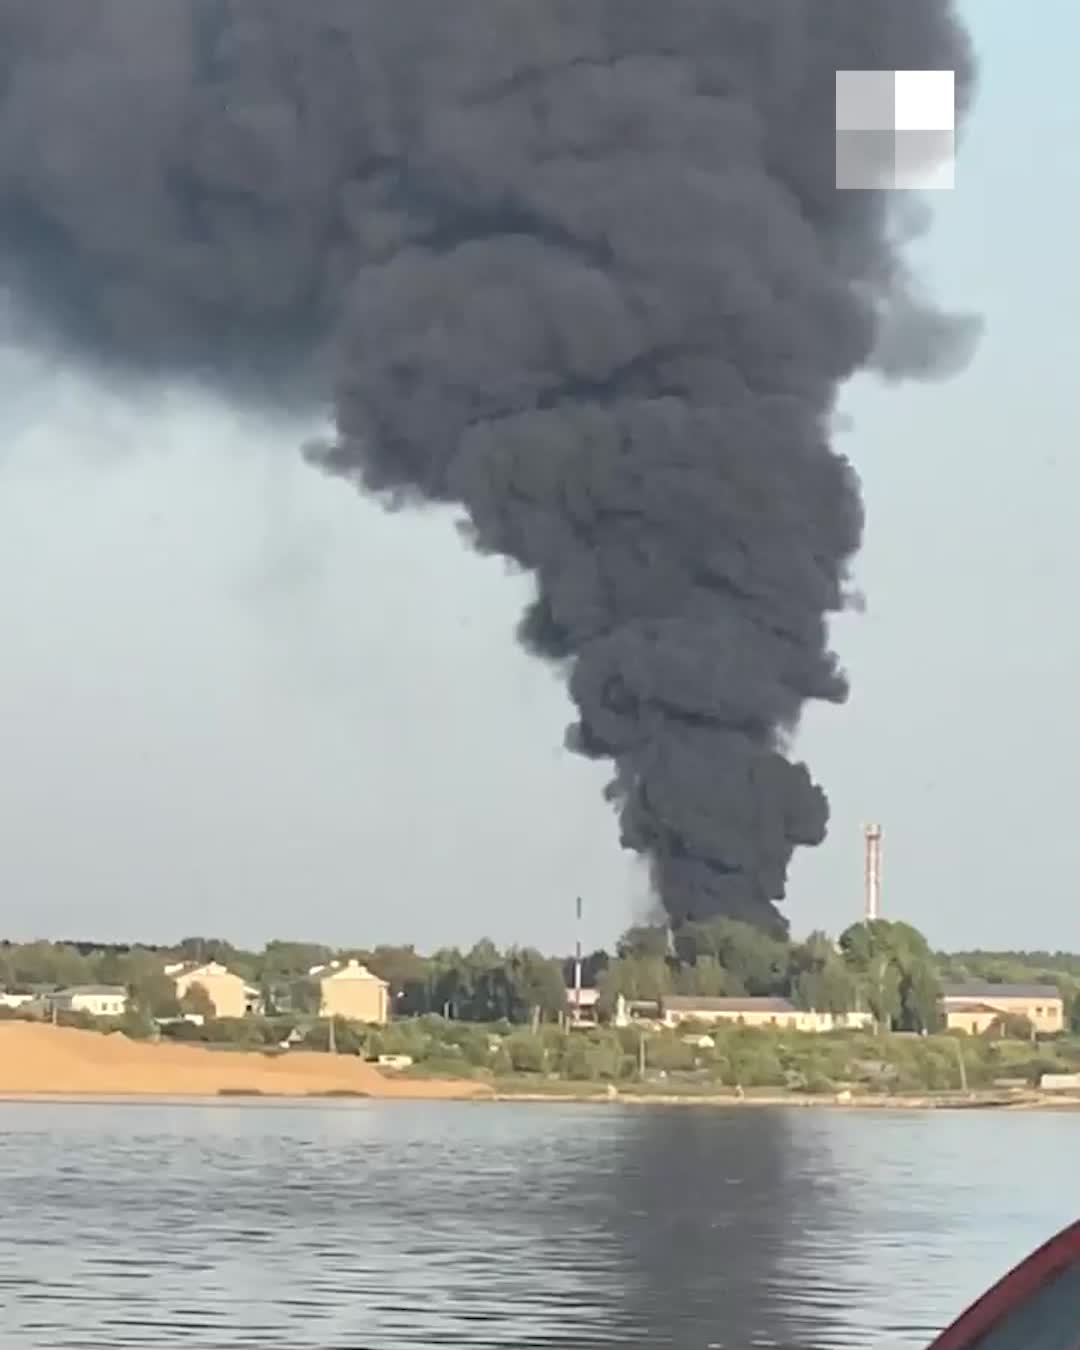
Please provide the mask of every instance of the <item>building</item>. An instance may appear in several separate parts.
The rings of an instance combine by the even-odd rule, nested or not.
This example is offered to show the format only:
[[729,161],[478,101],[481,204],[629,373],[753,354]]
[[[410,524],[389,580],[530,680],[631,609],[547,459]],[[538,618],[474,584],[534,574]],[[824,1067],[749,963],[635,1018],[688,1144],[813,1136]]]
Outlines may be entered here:
[[579,990],[573,989],[567,990],[566,1009],[567,1020],[570,1026],[583,1027],[596,1027],[599,1022],[599,1009],[600,995],[599,990],[593,987],[583,987]]
[[313,968],[309,975],[317,982],[320,992],[319,1016],[324,1017],[340,1017],[348,1020],[376,1024],[385,1024],[389,1019],[389,985],[354,958],[343,964],[335,962],[327,966]]
[[707,997],[691,995],[667,995],[661,999],[661,1019],[666,1026],[674,1027],[686,1022],[713,1024],[723,1022],[756,1027],[774,1026],[783,1029],[817,1033],[846,1029],[870,1029],[873,1025],[871,1014],[863,1012],[833,1013],[799,1009],[787,999],[771,997]]
[[209,998],[216,1016],[220,1018],[243,1018],[249,1009],[249,987],[241,977],[231,972],[222,964],[213,961],[206,963],[187,962],[165,966],[164,973],[174,981],[177,997],[180,1001],[196,985],[201,986]]
[[15,1010],[25,1007],[35,1001],[35,995],[30,992],[17,992],[4,990],[0,992],[0,1008]]
[[50,1004],[57,1012],[82,1012],[94,1017],[120,1017],[126,1012],[128,1003],[127,991],[123,986],[85,985],[61,989],[50,996]]
[[1063,1032],[1065,1025],[1064,1000],[1057,986],[1036,984],[1009,984],[980,981],[960,984],[950,984],[943,987],[940,1005],[946,1028],[980,1035],[1002,1017],[1025,1017],[1038,1033],[1053,1034]]

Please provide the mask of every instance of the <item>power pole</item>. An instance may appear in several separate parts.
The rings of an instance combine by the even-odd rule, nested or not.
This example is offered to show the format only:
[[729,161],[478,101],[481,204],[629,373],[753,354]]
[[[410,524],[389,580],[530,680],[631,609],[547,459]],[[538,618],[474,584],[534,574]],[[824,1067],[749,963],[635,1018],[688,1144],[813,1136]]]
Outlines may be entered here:
[[574,978],[574,1023],[580,1023],[581,1017],[581,996],[582,962],[581,940],[582,900],[579,895],[576,899],[576,932]]

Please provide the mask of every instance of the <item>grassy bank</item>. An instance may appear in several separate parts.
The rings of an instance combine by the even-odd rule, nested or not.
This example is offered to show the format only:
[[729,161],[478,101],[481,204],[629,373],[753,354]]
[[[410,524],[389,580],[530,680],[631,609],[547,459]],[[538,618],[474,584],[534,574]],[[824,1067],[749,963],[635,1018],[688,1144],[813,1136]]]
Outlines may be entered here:
[[683,1027],[678,1031],[631,1028],[568,1032],[546,1027],[535,1032],[503,1026],[483,1027],[425,1018],[397,1023],[378,1034],[383,1053],[409,1054],[414,1060],[411,1076],[474,1076],[492,1084],[500,1094],[582,1098],[619,1096],[747,1099],[799,1097],[828,1099],[848,1093],[857,1098],[904,1099],[956,1095],[996,1100],[1032,1091],[1044,1073],[1080,1072],[1080,1037],[1039,1042],[952,1035],[871,1034],[843,1032],[815,1035],[775,1029],[730,1026],[719,1028]]
[[[625,1099],[831,1099],[850,1093],[854,1098],[899,1100],[973,1094],[988,1100],[1033,1090],[1044,1073],[1080,1072],[1080,1036],[1037,1042],[987,1037],[836,1032],[820,1036],[773,1028],[683,1026],[679,1031],[636,1027],[568,1032],[552,1025],[533,1030],[503,1022],[485,1025],[425,1016],[377,1028],[338,1022],[333,1039],[338,1055],[372,1060],[381,1055],[407,1055],[413,1064],[394,1078],[412,1080],[471,1080],[503,1095],[602,1099],[615,1092]],[[326,1051],[329,1039],[325,1022],[248,1018],[211,1020],[202,1029],[185,1024],[162,1032],[162,1048],[172,1043],[169,1030],[208,1049],[261,1052],[286,1059],[298,1052]],[[95,1031],[122,1030],[131,1039],[133,1027],[96,1024]],[[293,1050],[280,1051],[280,1043],[291,1035],[299,1037]]]

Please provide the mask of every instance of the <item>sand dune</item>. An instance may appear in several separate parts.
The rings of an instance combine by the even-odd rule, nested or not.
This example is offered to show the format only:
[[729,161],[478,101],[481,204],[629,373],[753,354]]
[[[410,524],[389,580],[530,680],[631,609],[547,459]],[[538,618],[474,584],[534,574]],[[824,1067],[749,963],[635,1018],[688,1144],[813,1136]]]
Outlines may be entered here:
[[291,1097],[318,1094],[355,1092],[375,1097],[472,1097],[489,1095],[490,1089],[467,1080],[414,1081],[390,1077],[357,1058],[298,1051],[275,1055],[163,1043],[153,1044],[130,1040],[124,1036],[14,1021],[0,1023],[0,1095],[74,1095],[200,1097],[239,1092]]

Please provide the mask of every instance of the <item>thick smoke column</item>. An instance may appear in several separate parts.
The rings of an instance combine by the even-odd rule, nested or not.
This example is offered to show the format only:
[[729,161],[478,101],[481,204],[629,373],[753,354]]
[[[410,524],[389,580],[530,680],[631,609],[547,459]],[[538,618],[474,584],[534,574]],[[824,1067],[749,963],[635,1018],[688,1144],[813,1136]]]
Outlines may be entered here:
[[49,329],[96,358],[270,381],[284,368],[336,371],[337,441],[321,454],[328,466],[393,499],[462,503],[476,547],[511,557],[536,575],[537,597],[520,630],[530,649],[566,664],[579,719],[569,738],[579,752],[614,760],[623,842],[649,857],[657,889],[673,920],[724,913],[775,926],[792,849],[824,838],[828,802],[784,745],[807,699],[843,700],[847,687],[827,643],[826,615],[840,609],[863,522],[856,476],[828,442],[838,385],[876,357],[890,376],[950,369],[971,337],[967,326],[920,306],[898,257],[900,235],[883,195],[833,190],[833,100],[836,69],[955,68],[961,103],[970,89],[970,51],[946,0],[264,0],[0,0],[0,227],[5,277]]

